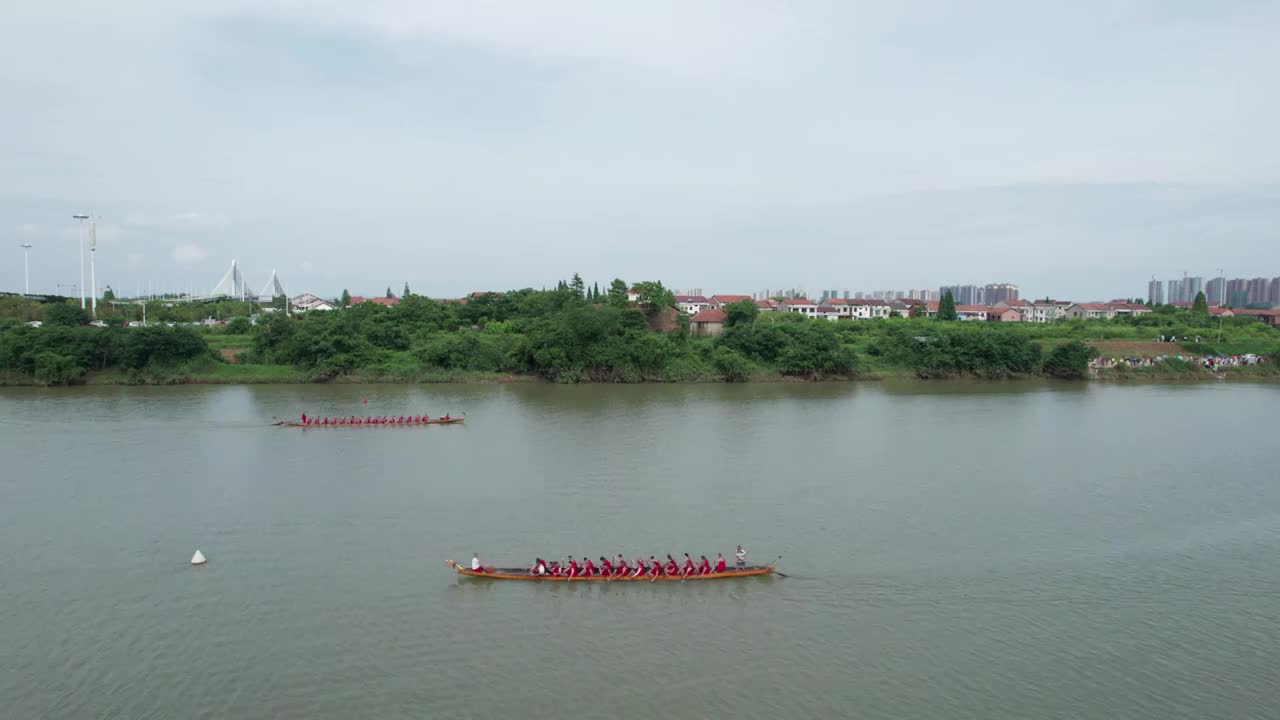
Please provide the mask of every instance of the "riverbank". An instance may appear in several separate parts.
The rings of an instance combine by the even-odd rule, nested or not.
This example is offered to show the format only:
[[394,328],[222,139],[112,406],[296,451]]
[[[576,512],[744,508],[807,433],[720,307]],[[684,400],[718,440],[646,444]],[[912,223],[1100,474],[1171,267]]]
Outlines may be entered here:
[[[538,376],[441,369],[401,373],[359,371],[327,380],[317,380],[312,372],[290,366],[216,363],[198,363],[196,367],[163,368],[138,371],[115,368],[88,372],[75,384],[93,386],[221,385],[354,384],[469,384],[556,383]],[[1274,364],[1220,368],[1216,373],[1191,363],[1168,363],[1147,367],[1120,366],[1096,370],[1080,381],[1062,380],[1058,382],[1141,383],[1205,383],[1227,381],[1280,382],[1280,365]],[[922,384],[980,380],[997,384],[1006,380],[1023,380],[1047,377],[1040,374],[1020,374],[1002,378],[986,378],[969,375],[923,378],[910,369],[879,368],[849,377],[800,377],[765,371],[757,372],[744,381],[751,384],[833,382],[917,382]],[[42,386],[46,384],[27,374],[9,372],[0,374],[0,387]],[[647,380],[632,384],[699,384],[728,382],[720,377],[706,375],[670,380]],[[582,379],[581,384],[620,384]]]

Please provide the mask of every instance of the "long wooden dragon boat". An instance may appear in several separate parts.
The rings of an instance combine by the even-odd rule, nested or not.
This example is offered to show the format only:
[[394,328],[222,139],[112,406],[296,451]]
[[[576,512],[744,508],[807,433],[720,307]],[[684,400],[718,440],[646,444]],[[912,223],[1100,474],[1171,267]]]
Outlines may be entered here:
[[686,578],[675,575],[662,575],[655,577],[647,575],[639,577],[602,577],[598,575],[587,577],[573,577],[545,575],[534,575],[526,568],[486,568],[484,572],[478,572],[451,560],[446,560],[446,564],[454,568],[459,575],[481,579],[547,582],[664,582],[715,580],[782,574],[775,571],[777,560],[766,566],[747,566],[742,569],[729,569],[721,573],[712,573],[704,575],[693,574]]
[[311,428],[342,428],[365,427],[396,427],[434,425],[446,425],[463,423],[465,418],[461,417],[433,418],[426,420],[410,422],[367,423],[357,422],[320,424],[316,423],[305,423],[294,420],[277,420],[271,424],[277,426]]

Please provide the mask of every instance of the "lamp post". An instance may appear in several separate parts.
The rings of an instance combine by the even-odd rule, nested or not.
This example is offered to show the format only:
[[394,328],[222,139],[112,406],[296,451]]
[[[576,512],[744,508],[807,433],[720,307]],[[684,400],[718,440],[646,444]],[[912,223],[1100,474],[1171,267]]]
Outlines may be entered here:
[[[80,292],[81,308],[83,311],[86,307],[84,288],[84,238],[82,233],[79,242],[80,266],[80,284],[79,282]],[[83,221],[89,219],[89,215],[85,214],[73,214],[73,218],[78,220],[83,229],[84,224]]]
[[24,295],[30,295],[29,280],[29,251],[32,245],[28,243],[23,243],[19,245],[24,249]]
[[96,222],[91,222],[89,227],[90,241],[89,239],[90,255],[91,304],[92,310],[92,316],[96,321],[96,300],[97,296],[96,279]]

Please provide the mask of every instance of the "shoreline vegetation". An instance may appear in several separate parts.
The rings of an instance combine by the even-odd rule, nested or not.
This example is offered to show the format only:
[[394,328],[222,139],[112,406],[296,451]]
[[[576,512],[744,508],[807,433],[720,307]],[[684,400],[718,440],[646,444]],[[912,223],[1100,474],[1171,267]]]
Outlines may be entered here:
[[[960,321],[917,317],[835,321],[758,308],[751,300],[725,305],[725,323],[709,338],[673,307],[674,297],[659,281],[629,285],[617,279],[607,289],[587,288],[577,276],[553,289],[474,294],[462,302],[407,295],[391,306],[367,303],[326,312],[286,313],[239,302],[197,303],[162,300],[146,303],[147,327],[128,327],[141,313],[137,305],[99,305],[104,327],[91,326],[77,302],[55,298],[43,303],[20,297],[0,298],[0,386],[345,383],[637,383],[774,382],[1053,378],[1075,381],[1129,382],[1280,381],[1280,330],[1250,317],[1217,318],[1198,310],[1161,305],[1144,315],[1104,320],[1061,320],[1052,324]],[[1260,363],[1206,369],[1202,358],[1249,355],[1266,359]],[[1120,360],[1095,368],[1095,357]]]

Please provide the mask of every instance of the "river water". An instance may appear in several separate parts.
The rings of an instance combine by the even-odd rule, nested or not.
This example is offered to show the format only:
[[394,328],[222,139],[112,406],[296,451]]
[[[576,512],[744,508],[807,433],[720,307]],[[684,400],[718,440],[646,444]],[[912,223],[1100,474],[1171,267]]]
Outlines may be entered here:
[[[938,383],[637,386],[313,386],[0,389],[0,715],[13,718],[380,718],[458,717],[797,718],[1275,718],[1280,709],[1280,491],[1275,434],[1280,388],[1256,385],[1151,386]],[[563,586],[459,579],[445,559],[524,566],[536,556],[730,552],[737,543],[791,576],[707,583]],[[467,413],[466,426],[308,430],[267,427],[272,415],[362,413]],[[200,569],[187,564],[198,547],[210,560]]]

